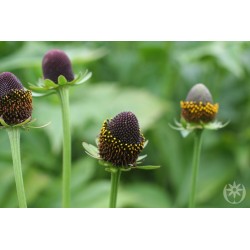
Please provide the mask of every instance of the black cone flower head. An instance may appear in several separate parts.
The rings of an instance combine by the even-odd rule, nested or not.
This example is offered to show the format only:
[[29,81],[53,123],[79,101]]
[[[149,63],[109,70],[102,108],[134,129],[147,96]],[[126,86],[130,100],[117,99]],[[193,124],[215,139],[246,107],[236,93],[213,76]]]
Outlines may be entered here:
[[100,157],[105,161],[110,162],[114,166],[126,166],[135,165],[137,159],[143,147],[145,140],[144,136],[140,132],[139,124],[137,119],[135,115],[131,112],[122,112],[110,120],[106,120],[103,124],[99,137],[99,145],[98,145]]
[[42,67],[44,79],[48,79],[53,81],[54,83],[58,83],[58,76],[63,75],[67,80],[69,82],[74,80],[74,74],[73,74],[71,62],[67,55],[63,51],[54,49],[49,51],[44,55],[42,63]]
[[25,121],[31,117],[32,111],[32,96],[31,91],[25,91],[19,79],[13,74],[9,72],[4,72],[0,74],[0,116],[6,124],[11,125],[16,125],[21,123]]
[[201,83],[194,85],[189,92],[187,96],[186,101],[181,101],[182,115],[184,119],[188,122],[195,123],[207,123],[213,121],[217,113],[219,108],[219,104],[213,104],[212,96],[211,95],[209,91],[205,85]]

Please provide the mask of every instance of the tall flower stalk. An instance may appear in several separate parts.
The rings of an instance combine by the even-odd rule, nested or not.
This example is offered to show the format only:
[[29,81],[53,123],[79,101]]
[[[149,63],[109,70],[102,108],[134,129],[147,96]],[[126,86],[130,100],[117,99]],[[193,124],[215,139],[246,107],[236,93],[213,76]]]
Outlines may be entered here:
[[194,132],[194,144],[193,157],[191,181],[191,186],[189,196],[189,207],[193,209],[196,205],[196,189],[199,170],[201,150],[202,146],[202,137],[205,129],[213,129],[211,130],[219,129],[227,125],[214,120],[218,112],[219,106],[216,102],[216,104],[213,103],[212,97],[210,92],[204,84],[199,83],[193,86],[189,92],[187,96],[185,101],[180,102],[182,115],[181,122],[176,122],[176,126],[170,126],[173,128],[180,131],[184,138],[192,132]]
[[111,185],[110,196],[109,207],[112,208],[116,208],[117,200],[118,190],[120,179],[121,174],[121,170],[119,168],[115,170],[116,171],[111,172]]
[[63,166],[62,189],[63,203],[63,207],[70,207],[70,202],[71,194],[70,196],[71,180],[71,139],[70,118],[69,97],[69,90],[67,86],[65,86],[58,89],[58,93],[60,98],[61,104],[62,117],[63,131]]
[[54,49],[49,51],[44,55],[42,63],[43,77],[44,79],[39,81],[37,85],[30,84],[30,89],[37,93],[41,95],[45,95],[53,93],[57,93],[59,97],[62,115],[63,141],[63,146],[62,187],[62,207],[67,208],[71,207],[71,139],[70,113],[69,94],[69,86],[75,86],[81,84],[85,82],[91,77],[91,73],[86,72],[83,74],[74,75],[72,68],[71,62],[67,55],[61,50]]
[[32,107],[32,96],[30,91],[24,90],[23,86],[18,78],[13,74],[9,72],[3,72],[0,76],[0,127],[1,129],[5,128],[7,130],[9,138],[12,154],[14,174],[17,192],[17,195],[20,208],[25,208],[27,207],[22,170],[20,148],[20,129],[26,126],[31,121]]
[[196,187],[198,173],[199,169],[200,161],[201,148],[202,142],[202,136],[203,130],[197,130],[195,131],[194,148],[193,156],[192,171],[192,178],[190,195],[189,202],[189,207],[191,208],[195,207],[195,203]]
[[92,145],[88,144],[84,142],[83,146],[88,154],[93,157],[100,160],[101,165],[105,166],[105,170],[111,173],[111,183],[109,205],[110,208],[116,208],[118,192],[119,183],[121,174],[124,171],[128,171],[135,168],[142,169],[155,169],[160,167],[158,166],[138,166],[141,160],[146,157],[145,155],[139,157],[139,155],[146,144],[145,138],[140,131],[139,124],[137,119],[135,115],[131,112],[121,112],[112,119],[110,121],[109,119],[105,120],[102,126],[101,131],[98,138],[98,148]]
[[18,127],[11,127],[7,129],[8,134],[12,153],[12,157],[13,163],[14,174],[17,192],[17,195],[20,209],[21,208],[27,208],[26,196],[25,194],[24,183],[22,173],[21,157],[20,150],[20,132]]

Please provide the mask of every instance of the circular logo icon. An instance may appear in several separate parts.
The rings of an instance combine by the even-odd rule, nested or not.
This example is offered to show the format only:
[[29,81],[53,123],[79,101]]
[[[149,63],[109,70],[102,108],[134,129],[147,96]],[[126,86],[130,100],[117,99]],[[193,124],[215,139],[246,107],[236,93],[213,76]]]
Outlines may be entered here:
[[234,182],[231,186],[231,184],[227,184],[224,188],[223,193],[223,197],[224,195],[225,200],[231,204],[238,204],[242,202],[245,198],[246,194],[246,190],[243,184],[236,184],[235,180]]

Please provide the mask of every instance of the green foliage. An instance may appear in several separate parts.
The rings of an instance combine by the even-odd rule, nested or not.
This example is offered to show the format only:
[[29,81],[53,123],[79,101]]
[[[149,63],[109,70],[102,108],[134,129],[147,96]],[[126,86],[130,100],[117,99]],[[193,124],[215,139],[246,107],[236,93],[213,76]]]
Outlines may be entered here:
[[[250,207],[250,156],[249,152],[250,138],[250,113],[248,109],[250,105],[250,43],[246,42],[59,42],[0,42],[0,71],[11,71],[18,76],[27,88],[29,83],[35,83],[42,76],[41,69],[42,56],[50,49],[55,48],[64,50],[72,60],[75,74],[87,69],[94,74],[86,84],[70,88],[70,100],[71,110],[73,162],[72,171],[72,207],[108,207],[110,184],[110,175],[93,159],[83,152],[82,141],[94,144],[103,121],[123,111],[131,111],[135,113],[140,123],[142,131],[149,143],[142,153],[147,155],[142,165],[161,165],[159,169],[152,171],[133,170],[122,174],[118,199],[118,207],[187,207],[190,181],[193,145],[193,135],[183,139],[178,131],[171,129],[168,124],[173,124],[174,120],[180,118],[180,100],[184,99],[192,85],[199,82],[204,83],[212,93],[214,101],[220,104],[218,119],[223,122],[231,121],[226,127],[216,131],[206,131],[204,135],[197,189],[197,199],[196,203],[198,207]],[[62,141],[61,115],[58,97],[54,95],[42,97],[34,97],[34,109],[33,118],[37,119],[35,127],[51,121],[51,125],[41,129],[32,129],[21,132],[21,147],[23,171],[28,207],[60,207],[61,203]],[[0,129],[0,207],[17,207],[17,201],[9,142],[5,131]],[[246,198],[241,204],[233,205],[226,202],[223,196],[223,189],[225,185],[234,181],[244,184],[246,188]]]

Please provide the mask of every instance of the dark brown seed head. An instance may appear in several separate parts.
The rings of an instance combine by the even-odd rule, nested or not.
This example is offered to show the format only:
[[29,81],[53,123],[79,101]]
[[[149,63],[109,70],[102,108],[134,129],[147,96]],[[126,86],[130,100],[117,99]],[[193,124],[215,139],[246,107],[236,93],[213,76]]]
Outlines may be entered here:
[[44,79],[49,79],[56,83],[58,83],[58,78],[61,74],[62,75],[68,80],[66,81],[70,81],[74,80],[74,74],[73,74],[71,62],[67,55],[63,51],[55,49],[49,51],[44,55],[42,63],[42,67]]
[[30,91],[25,91],[20,81],[16,76],[9,72],[5,72],[0,75],[0,115],[3,119],[8,125],[16,125],[21,123],[31,117],[32,111],[32,95]]
[[137,159],[143,147],[145,140],[143,136],[140,132],[138,121],[135,115],[131,112],[122,112],[110,120],[106,120],[103,124],[100,134],[99,139],[99,152],[102,159],[111,163],[115,166],[124,166],[135,165]]
[[194,123],[201,123],[199,122],[207,123],[213,121],[217,113],[219,108],[219,104],[213,104],[213,102],[212,97],[210,92],[204,84],[200,83],[195,85],[194,85],[189,92],[187,96],[186,101],[181,101],[182,115],[186,121]]

